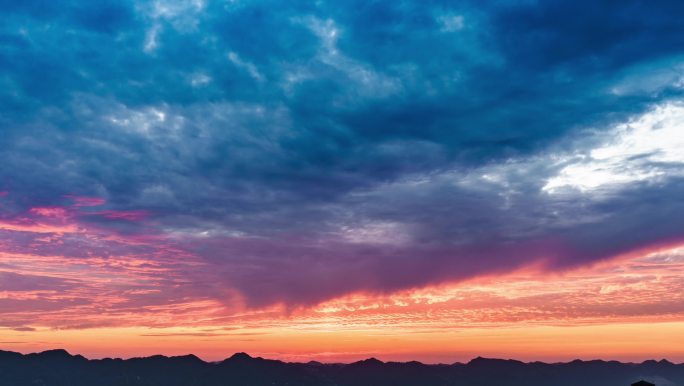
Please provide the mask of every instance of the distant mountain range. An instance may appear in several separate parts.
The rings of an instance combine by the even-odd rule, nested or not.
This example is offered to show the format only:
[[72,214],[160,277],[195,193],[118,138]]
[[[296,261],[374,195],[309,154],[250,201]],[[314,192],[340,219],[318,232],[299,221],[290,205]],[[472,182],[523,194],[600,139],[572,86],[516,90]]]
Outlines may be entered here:
[[203,361],[194,355],[168,357],[160,355],[142,358],[89,360],[80,355],[72,355],[64,350],[51,350],[43,352],[25,355],[7,351],[0,351],[0,386],[234,386],[269,386],[280,385],[297,386],[371,386],[438,386],[442,385],[463,386],[628,386],[637,381],[643,379],[659,386],[684,386],[684,364],[674,364],[665,360],[639,363],[622,363],[614,361],[576,361],[550,364],[539,362],[526,363],[512,360],[477,358],[467,363],[429,365],[418,362],[383,362],[374,358],[347,364],[325,364],[317,362],[291,363],[252,357],[244,353],[238,353],[223,361],[211,363]]

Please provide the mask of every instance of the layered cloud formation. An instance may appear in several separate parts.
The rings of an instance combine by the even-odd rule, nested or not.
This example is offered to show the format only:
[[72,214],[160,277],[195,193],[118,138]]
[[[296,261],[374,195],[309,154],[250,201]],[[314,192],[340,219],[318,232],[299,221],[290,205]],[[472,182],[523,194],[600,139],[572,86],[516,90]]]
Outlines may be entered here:
[[[122,317],[144,305],[173,316],[174,308],[216,302],[227,307],[309,306],[354,293],[383,294],[509,272],[533,266],[544,272],[559,272],[642,251],[680,244],[684,235],[684,24],[682,3],[636,1],[583,4],[561,1],[444,2],[440,1],[310,2],[166,0],[74,2],[4,1],[0,33],[0,287],[4,325],[23,329],[32,322],[27,310],[43,313],[76,306],[84,314],[111,313]],[[82,323],[58,311],[51,323],[65,328]]]

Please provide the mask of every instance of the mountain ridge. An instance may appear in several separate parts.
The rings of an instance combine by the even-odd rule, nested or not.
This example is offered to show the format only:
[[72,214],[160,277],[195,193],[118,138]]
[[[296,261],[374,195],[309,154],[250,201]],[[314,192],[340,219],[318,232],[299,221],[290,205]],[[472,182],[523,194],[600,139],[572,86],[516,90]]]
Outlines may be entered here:
[[222,360],[215,361],[205,360],[192,353],[177,355],[170,355],[157,354],[146,356],[124,358],[118,357],[88,358],[80,354],[72,354],[66,349],[59,348],[24,354],[16,351],[0,349],[0,360],[2,360],[2,355],[23,356],[44,356],[48,355],[63,356],[68,356],[74,358],[83,358],[89,361],[114,360],[119,360],[124,361],[157,358],[172,359],[183,359],[198,360],[207,364],[215,364],[235,359],[276,361],[289,364],[345,365],[364,363],[393,364],[406,364],[415,363],[427,366],[460,365],[466,365],[481,361],[512,362],[529,365],[534,364],[557,365],[577,363],[592,363],[596,362],[607,363],[615,363],[625,365],[633,365],[662,364],[678,366],[684,366],[684,362],[678,363],[673,362],[665,358],[657,359],[647,359],[640,362],[624,362],[616,360],[606,359],[575,359],[565,362],[547,362],[536,360],[528,362],[512,358],[499,358],[478,356],[466,362],[436,363],[427,363],[416,360],[409,360],[404,362],[395,360],[383,361],[375,357],[371,357],[350,362],[322,362],[318,360],[310,360],[305,362],[289,361],[265,358],[258,356],[252,356],[245,352],[237,352],[229,356]]
[[173,356],[157,355],[124,359],[118,358],[88,359],[80,355],[73,355],[63,348],[28,354],[0,350],[0,384],[16,386],[33,385],[68,386],[200,386],[323,385],[373,385],[498,386],[502,385],[517,386],[577,386],[628,386],[642,378],[659,386],[684,386],[684,364],[676,364],[666,360],[647,360],[640,363],[629,363],[601,360],[576,360],[561,363],[523,362],[518,360],[477,357],[465,363],[457,362],[449,364],[427,364],[416,361],[403,362],[383,361],[376,358],[370,358],[350,363],[290,362],[251,356],[243,352],[236,353],[222,361],[208,362],[192,354]]

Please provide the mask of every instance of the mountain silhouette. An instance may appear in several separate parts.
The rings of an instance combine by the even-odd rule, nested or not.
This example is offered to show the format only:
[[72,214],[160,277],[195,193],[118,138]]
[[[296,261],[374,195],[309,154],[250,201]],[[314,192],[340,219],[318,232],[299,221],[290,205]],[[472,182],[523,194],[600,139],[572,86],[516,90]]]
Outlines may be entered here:
[[220,362],[206,362],[193,355],[167,357],[160,355],[142,358],[89,360],[79,355],[72,355],[64,350],[52,350],[25,355],[0,349],[0,386],[234,386],[272,386],[277,385],[300,386],[385,386],[549,386],[624,386],[635,385],[684,386],[684,364],[676,364],[663,360],[659,361],[651,360],[640,363],[624,363],[598,360],[548,364],[541,362],[526,363],[514,360],[491,359],[478,357],[466,363],[428,365],[418,362],[385,362],[372,358],[348,364],[326,364],[318,362],[292,363],[249,356],[245,353],[238,353]]

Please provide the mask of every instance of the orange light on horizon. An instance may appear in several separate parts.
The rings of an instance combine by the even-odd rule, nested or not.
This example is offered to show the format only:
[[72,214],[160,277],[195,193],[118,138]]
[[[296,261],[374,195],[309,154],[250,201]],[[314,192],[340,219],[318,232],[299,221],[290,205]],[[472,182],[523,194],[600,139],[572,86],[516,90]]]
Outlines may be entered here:
[[[314,307],[289,310],[277,306],[256,310],[236,309],[212,299],[190,299],[172,304],[122,306],[131,300],[126,296],[156,296],[162,288],[153,286],[106,295],[97,288],[110,286],[106,275],[125,272],[118,282],[146,280],[162,273],[146,262],[89,262],[91,272],[101,271],[101,278],[93,277],[92,295],[100,299],[98,304],[78,304],[79,295],[46,291],[22,292],[25,299],[44,302],[54,299],[63,302],[75,302],[74,306],[39,312],[19,309],[3,313],[4,321],[32,319],[30,326],[0,330],[0,345],[6,349],[29,352],[61,347],[91,357],[128,357],[158,354],[175,355],[193,353],[207,360],[219,360],[242,350],[253,355],[296,361],[348,362],[373,356],[385,360],[420,360],[428,363],[466,361],[476,356],[552,361],[601,358],[634,361],[665,358],[678,362],[684,361],[684,247],[666,250],[659,250],[631,259],[621,259],[555,275],[544,275],[532,270],[521,270],[505,276],[481,278],[465,282],[381,295],[359,293],[331,300]],[[32,259],[41,259],[42,275],[76,279],[72,273],[50,270],[50,257],[15,255],[15,265],[30,270]],[[0,292],[0,299],[20,301],[19,292]]]

